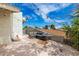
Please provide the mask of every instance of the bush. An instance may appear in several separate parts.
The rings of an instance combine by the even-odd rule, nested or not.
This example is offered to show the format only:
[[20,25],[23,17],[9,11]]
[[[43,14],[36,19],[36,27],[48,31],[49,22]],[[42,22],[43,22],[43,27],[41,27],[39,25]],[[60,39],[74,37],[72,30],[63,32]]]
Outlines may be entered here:
[[78,50],[79,50],[79,17],[77,17],[73,19],[71,26],[67,25],[63,25],[65,26],[63,27],[66,32],[66,36],[68,39],[69,37],[72,43],[73,43],[72,46]]

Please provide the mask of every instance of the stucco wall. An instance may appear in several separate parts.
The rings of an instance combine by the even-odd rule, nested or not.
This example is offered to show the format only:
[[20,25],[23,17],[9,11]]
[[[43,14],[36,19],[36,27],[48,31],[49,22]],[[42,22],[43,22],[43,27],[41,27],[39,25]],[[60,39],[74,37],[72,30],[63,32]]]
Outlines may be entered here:
[[11,27],[12,31],[12,38],[16,40],[18,38],[16,37],[18,34],[19,39],[22,39],[22,33],[23,35],[22,28],[22,13],[20,12],[16,13],[12,13],[11,16],[11,20],[12,26],[11,24],[12,29]]
[[10,15],[5,15],[7,16],[0,16],[0,44],[5,44],[11,42],[10,37],[10,30],[11,32],[10,26],[11,28],[10,23]]
[[22,33],[23,35],[22,28],[22,13],[21,12],[19,13],[12,13],[8,15],[4,16],[0,16],[0,44],[6,44],[11,42],[11,38],[15,39],[16,41],[17,37],[16,37],[18,34],[19,39],[22,39]]

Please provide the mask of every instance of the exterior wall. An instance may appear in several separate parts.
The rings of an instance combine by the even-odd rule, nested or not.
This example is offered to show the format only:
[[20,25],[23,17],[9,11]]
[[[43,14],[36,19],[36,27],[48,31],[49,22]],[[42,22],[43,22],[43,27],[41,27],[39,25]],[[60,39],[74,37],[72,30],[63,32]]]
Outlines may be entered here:
[[10,39],[10,35],[11,33],[10,34],[11,28],[10,23],[11,25],[10,20],[10,15],[5,15],[7,16],[0,16],[0,44],[6,44],[12,41]]
[[11,24],[12,29],[11,27],[12,32],[11,30],[12,36],[12,38],[15,40],[17,40],[19,36],[19,39],[22,39],[22,33],[23,35],[22,28],[22,13],[20,12],[17,13],[12,13],[11,16],[11,20],[12,26]]
[[6,44],[11,42],[11,38],[15,39],[16,41],[17,37],[18,34],[18,38],[21,39],[22,39],[22,33],[23,35],[22,28],[22,13],[21,12],[19,13],[12,13],[8,15],[4,16],[0,16],[0,44]]

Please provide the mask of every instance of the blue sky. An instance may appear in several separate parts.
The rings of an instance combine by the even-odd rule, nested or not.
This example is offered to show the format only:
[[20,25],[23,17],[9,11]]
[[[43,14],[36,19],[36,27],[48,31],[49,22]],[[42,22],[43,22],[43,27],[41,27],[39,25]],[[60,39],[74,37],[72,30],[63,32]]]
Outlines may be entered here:
[[11,4],[17,7],[23,12],[23,15],[26,19],[28,17],[27,21],[22,25],[25,26],[27,25],[33,27],[37,26],[38,27],[42,27],[46,25],[55,24],[56,28],[60,28],[62,25],[62,23],[66,23],[70,24],[71,19],[72,21],[72,16],[69,15],[71,15],[75,12],[72,12],[76,9],[76,5],[78,4],[66,3],[38,3],[40,4],[36,3],[17,3],[15,4]]

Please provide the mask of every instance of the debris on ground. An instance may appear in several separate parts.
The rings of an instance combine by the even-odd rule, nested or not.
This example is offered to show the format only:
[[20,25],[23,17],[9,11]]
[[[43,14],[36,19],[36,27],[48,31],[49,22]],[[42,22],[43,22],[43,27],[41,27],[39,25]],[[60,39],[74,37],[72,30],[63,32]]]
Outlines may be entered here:
[[71,47],[67,45],[62,44],[51,40],[47,40],[46,42],[44,41],[38,40],[40,39],[33,38],[29,39],[28,36],[24,36],[24,39],[16,42],[12,42],[11,44],[1,47],[0,48],[0,55],[3,56],[78,56],[79,55],[79,51],[77,51]]

